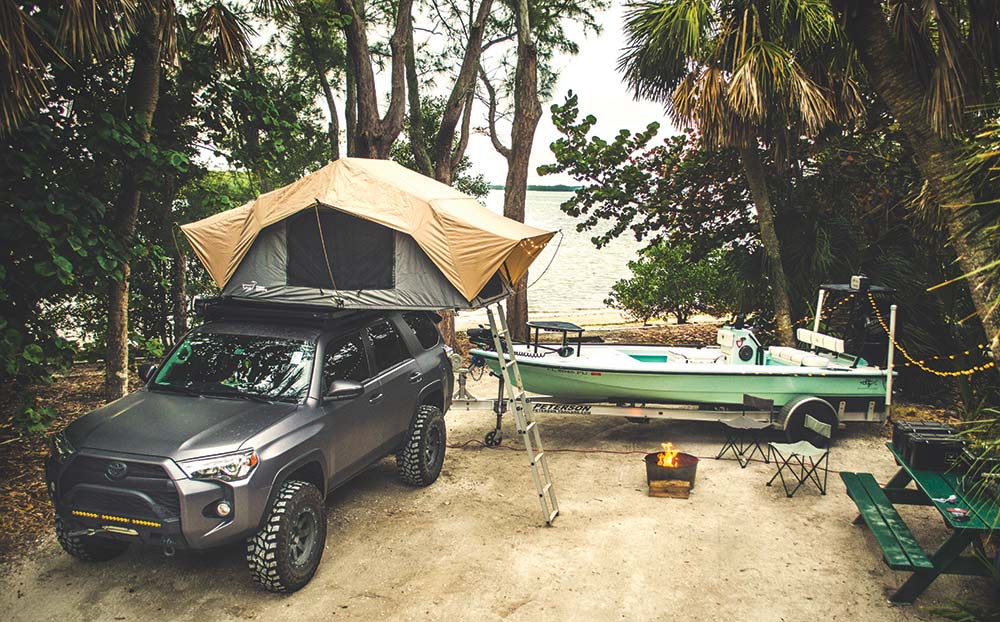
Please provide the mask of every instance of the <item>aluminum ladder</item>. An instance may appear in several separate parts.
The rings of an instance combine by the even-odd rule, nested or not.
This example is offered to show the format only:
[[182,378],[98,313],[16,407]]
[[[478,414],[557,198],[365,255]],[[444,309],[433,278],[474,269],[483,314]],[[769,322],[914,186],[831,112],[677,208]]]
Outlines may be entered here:
[[[538,494],[541,508],[547,525],[551,526],[560,512],[546,456],[537,423],[534,419],[531,405],[527,400],[520,373],[515,356],[508,325],[502,304],[497,303],[496,308],[496,315],[491,307],[486,308],[500,371],[500,381],[506,389],[506,401],[509,406],[508,410],[513,412],[518,431],[523,439],[526,452],[528,456],[534,481]],[[498,404],[501,413],[503,404]]]

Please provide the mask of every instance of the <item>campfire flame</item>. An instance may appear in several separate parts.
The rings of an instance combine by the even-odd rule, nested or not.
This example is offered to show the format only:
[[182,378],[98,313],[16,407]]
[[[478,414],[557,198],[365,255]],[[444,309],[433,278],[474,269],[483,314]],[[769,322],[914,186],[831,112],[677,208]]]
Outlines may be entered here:
[[660,443],[663,451],[657,454],[657,465],[664,467],[678,467],[678,462],[677,457],[679,453],[679,450],[674,449],[672,443]]

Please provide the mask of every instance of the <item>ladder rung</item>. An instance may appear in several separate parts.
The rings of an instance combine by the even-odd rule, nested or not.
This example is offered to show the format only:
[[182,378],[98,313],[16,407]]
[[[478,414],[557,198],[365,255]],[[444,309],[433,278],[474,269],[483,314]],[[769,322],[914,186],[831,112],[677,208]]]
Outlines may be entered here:
[[504,364],[504,369],[507,369],[515,365],[516,361],[512,359]]
[[544,497],[547,492],[552,488],[552,483],[550,482],[544,485],[539,493],[539,495]]
[[551,525],[559,513],[559,509],[557,509],[552,511],[552,512],[546,521],[548,523],[547,524]]
[[524,429],[520,431],[523,435],[528,433],[535,427],[536,423],[535,421],[531,421],[526,425]]
[[537,464],[542,460],[545,455],[544,452],[539,452],[539,453],[535,455],[532,459],[531,464],[533,466]]

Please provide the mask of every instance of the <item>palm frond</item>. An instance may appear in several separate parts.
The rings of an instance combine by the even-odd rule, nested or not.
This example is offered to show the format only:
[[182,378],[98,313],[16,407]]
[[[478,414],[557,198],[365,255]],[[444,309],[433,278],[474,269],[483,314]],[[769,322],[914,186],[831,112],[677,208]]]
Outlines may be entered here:
[[689,59],[703,57],[702,47],[706,39],[705,35],[716,21],[710,0],[669,0],[664,2],[646,2],[628,5],[626,10],[624,30],[627,37],[625,50],[619,60],[618,68],[625,74],[626,82],[639,96],[662,101],[668,100],[674,89],[687,73]]
[[0,73],[0,81],[7,85],[0,92],[0,132],[9,131],[23,121],[33,106],[41,102],[47,92],[45,80],[45,64],[43,57],[57,54],[53,47],[45,40],[37,23],[12,0],[0,0]]
[[250,37],[255,36],[256,32],[243,15],[235,12],[223,2],[217,1],[207,7],[199,17],[197,29],[199,35],[207,36],[214,41],[218,57],[225,63],[229,65],[241,64],[248,56],[251,48]]
[[254,5],[254,11],[259,14],[266,17],[273,17],[286,14],[290,12],[295,8],[296,4],[295,0],[255,0]]
[[137,12],[142,8],[138,0],[67,0],[60,4],[57,43],[65,48],[72,56],[82,58],[108,55],[122,50],[135,30]]

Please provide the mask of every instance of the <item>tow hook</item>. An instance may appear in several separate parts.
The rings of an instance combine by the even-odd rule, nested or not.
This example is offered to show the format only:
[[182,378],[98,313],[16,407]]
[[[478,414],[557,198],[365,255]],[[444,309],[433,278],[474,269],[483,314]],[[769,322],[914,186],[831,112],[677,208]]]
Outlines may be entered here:
[[175,541],[173,537],[168,536],[164,538],[162,542],[163,548],[163,552],[166,557],[170,557],[174,556],[175,552]]

